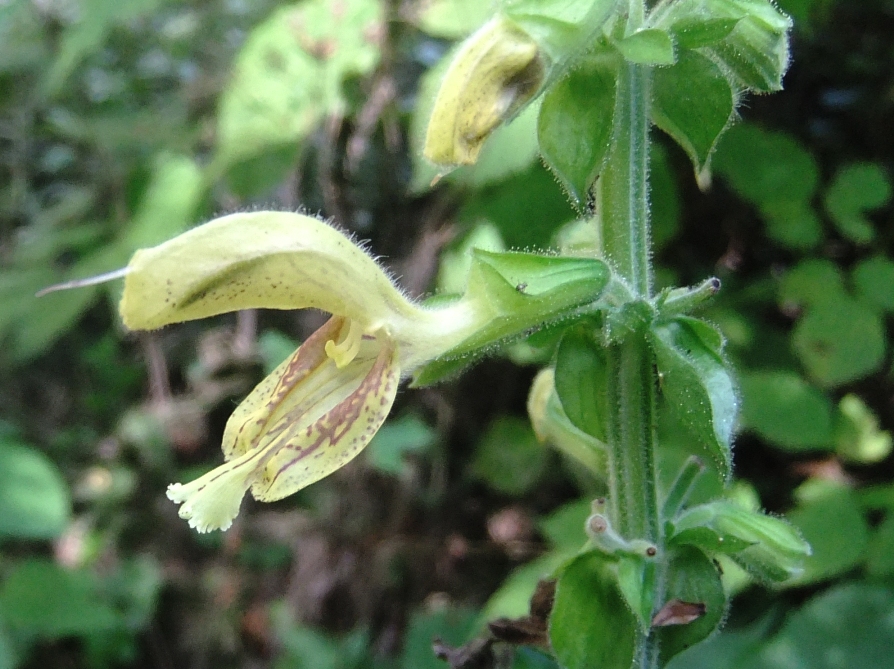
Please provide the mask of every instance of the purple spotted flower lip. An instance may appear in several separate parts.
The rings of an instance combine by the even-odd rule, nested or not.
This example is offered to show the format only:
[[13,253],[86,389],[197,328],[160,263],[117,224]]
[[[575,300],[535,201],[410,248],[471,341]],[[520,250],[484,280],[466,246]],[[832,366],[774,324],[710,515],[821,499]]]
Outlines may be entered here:
[[223,451],[227,463],[191,483],[170,485],[167,497],[182,505],[179,514],[200,532],[228,528],[238,511],[243,494],[249,489],[257,500],[268,502],[280,499],[328,475],[354,458],[368,443],[386,419],[395,397],[400,377],[395,347],[369,336],[357,336],[356,324],[340,317],[332,317],[253,391],[236,410],[228,422],[223,439]]
[[358,455],[382,425],[393,403],[401,377],[457,346],[491,320],[492,313],[474,302],[462,300],[431,310],[407,300],[373,258],[342,233],[315,218],[286,212],[259,212],[227,216],[207,223],[161,245],[137,252],[127,268],[120,311],[125,324],[132,329],[147,329],[247,308],[297,309],[311,307],[327,311],[333,316],[249,394],[228,420],[223,439],[224,464],[192,482],[169,485],[168,498],[181,505],[178,513],[201,533],[230,527],[248,490],[258,501],[277,501],[330,474]]

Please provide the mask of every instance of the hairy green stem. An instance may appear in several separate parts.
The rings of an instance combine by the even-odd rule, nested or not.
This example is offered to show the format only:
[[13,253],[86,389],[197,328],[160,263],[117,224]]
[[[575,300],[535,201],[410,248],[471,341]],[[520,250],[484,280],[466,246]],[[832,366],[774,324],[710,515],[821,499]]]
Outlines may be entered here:
[[[607,390],[609,405],[608,446],[610,465],[610,515],[613,524],[625,539],[646,539],[659,547],[659,561],[663,553],[655,471],[656,421],[656,374],[645,332],[639,331],[628,335],[622,342],[607,348],[608,376]],[[649,68],[633,64],[623,64],[619,76],[611,151],[596,194],[597,213],[601,221],[606,258],[629,285],[636,299],[651,298],[652,272],[650,260],[648,170],[649,162]],[[638,669],[653,669],[659,665],[656,634],[639,633],[634,666]],[[636,2],[632,2],[630,18],[634,19]],[[661,592],[655,592],[655,602],[661,602]],[[660,590],[662,579],[657,578],[655,588]]]

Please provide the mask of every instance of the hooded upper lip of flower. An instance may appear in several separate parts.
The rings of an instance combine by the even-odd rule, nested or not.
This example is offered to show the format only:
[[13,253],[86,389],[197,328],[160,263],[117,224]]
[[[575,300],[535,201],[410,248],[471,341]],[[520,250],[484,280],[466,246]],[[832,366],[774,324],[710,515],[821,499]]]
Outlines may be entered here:
[[256,500],[278,500],[328,475],[357,456],[383,423],[394,401],[401,376],[457,345],[481,324],[463,302],[438,310],[427,310],[406,299],[372,257],[331,226],[308,216],[283,212],[258,212],[227,216],[198,227],[162,245],[137,252],[129,264],[120,309],[125,325],[131,329],[147,329],[247,308],[294,309],[312,307],[330,312],[334,316],[254,389],[229,418],[222,442],[226,462],[193,482],[169,486],[168,497],[181,504],[180,515],[200,532],[228,528],[238,512],[242,497],[249,488]]

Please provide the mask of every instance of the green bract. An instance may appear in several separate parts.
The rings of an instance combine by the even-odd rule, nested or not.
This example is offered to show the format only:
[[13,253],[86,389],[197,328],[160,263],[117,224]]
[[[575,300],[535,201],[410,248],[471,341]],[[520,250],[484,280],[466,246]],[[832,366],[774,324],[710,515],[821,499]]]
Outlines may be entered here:
[[157,247],[136,252],[128,267],[120,311],[125,324],[132,329],[147,329],[247,308],[297,309],[314,307],[331,313],[333,317],[255,388],[229,419],[222,444],[227,463],[187,485],[172,484],[167,495],[182,506],[179,513],[200,531],[228,528],[238,511],[243,494],[250,488],[255,499],[271,501],[285,497],[331,473],[358,455],[385,420],[403,375],[417,373],[417,382],[437,378],[427,365],[444,356],[462,359],[597,300],[610,278],[606,265],[598,260],[550,258],[523,254],[476,253],[464,296],[428,308],[408,300],[373,259],[341,232],[313,217],[283,212],[234,214],[209,222]]

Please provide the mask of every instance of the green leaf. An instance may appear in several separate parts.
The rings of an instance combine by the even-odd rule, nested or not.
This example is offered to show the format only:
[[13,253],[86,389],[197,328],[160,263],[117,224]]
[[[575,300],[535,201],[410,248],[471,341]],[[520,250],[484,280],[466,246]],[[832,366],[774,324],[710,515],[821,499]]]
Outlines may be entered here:
[[566,567],[558,582],[549,628],[551,644],[558,660],[565,669],[629,669],[633,661],[637,624],[635,618],[622,599],[606,558],[600,553],[591,552],[580,556]]
[[71,512],[71,504],[68,487],[57,467],[42,452],[8,441],[0,441],[0,536],[33,539],[49,539],[59,536],[68,522]]
[[670,34],[662,30],[656,29],[643,29],[628,36],[618,42],[617,47],[625,59],[630,62],[645,65],[672,65],[675,61],[675,55],[674,42]]
[[607,365],[604,350],[596,345],[586,327],[566,330],[556,354],[555,373],[555,387],[565,413],[574,426],[586,433],[605,442],[608,411],[606,395],[606,383]]
[[132,219],[120,241],[124,263],[135,250],[156,245],[173,237],[187,229],[194,221],[197,206],[205,188],[201,171],[192,159],[182,155],[162,154],[155,158],[152,176]]
[[561,182],[579,210],[585,205],[589,191],[602,169],[609,149],[615,102],[615,68],[593,59],[587,59],[548,91],[541,106],[537,127],[539,147],[545,161]]
[[118,625],[116,613],[108,604],[100,599],[94,579],[87,572],[66,570],[48,561],[37,559],[20,561],[7,576],[0,589],[0,611],[5,622],[12,628],[21,632],[51,639],[74,635],[83,635],[111,629]]
[[894,311],[894,262],[889,258],[880,255],[860,261],[855,267],[852,274],[853,281],[857,294],[866,302],[887,311]]
[[682,51],[673,67],[655,69],[653,76],[653,94],[652,121],[675,140],[686,152],[693,164],[699,182],[706,181],[711,156],[722,133],[730,122],[735,107],[735,96],[728,82],[719,68],[708,58],[696,52]]
[[797,492],[802,501],[787,517],[799,529],[812,548],[812,554],[805,563],[803,572],[794,584],[805,584],[823,581],[850,571],[864,560],[869,537],[869,529],[852,491],[842,486],[818,481],[809,481],[800,487]]
[[831,449],[833,442],[833,407],[829,399],[820,391],[793,372],[778,370],[772,371],[768,370],[741,374],[740,387],[742,394],[742,428],[753,430],[766,440],[787,450],[797,451],[816,448]]
[[701,603],[705,605],[705,614],[696,620],[687,624],[662,627],[656,630],[660,640],[659,644],[663,666],[671,658],[684,650],[708,637],[722,621],[726,612],[726,597],[717,568],[709,558],[701,551],[693,548],[684,548],[672,551],[666,579],[666,600],[676,599],[690,603]]
[[864,212],[882,207],[891,200],[891,183],[883,168],[870,162],[845,166],[840,168],[825,195],[824,202],[826,210],[841,234],[857,244],[867,244],[875,238],[875,231],[871,221],[865,217]]
[[791,614],[780,631],[760,653],[755,664],[748,667],[756,669],[834,669],[889,666],[891,661],[891,640],[894,633],[894,591],[882,584],[857,582],[841,584],[815,597],[799,610]]
[[714,328],[703,321],[686,317],[682,317],[652,325],[651,340],[661,381],[660,387],[670,406],[708,449],[721,472],[728,477],[731,463],[731,439],[737,411],[736,391],[729,368],[721,353],[722,337]]
[[884,324],[878,313],[844,296],[825,299],[811,307],[792,332],[792,344],[799,359],[813,378],[822,385],[832,387],[850,382],[863,377],[877,370],[883,362],[886,348],[886,337]]
[[521,495],[533,487],[544,472],[549,453],[537,440],[528,422],[522,419],[511,417],[501,417],[493,422],[478,442],[472,464],[473,471],[491,487],[499,492],[509,495]]

